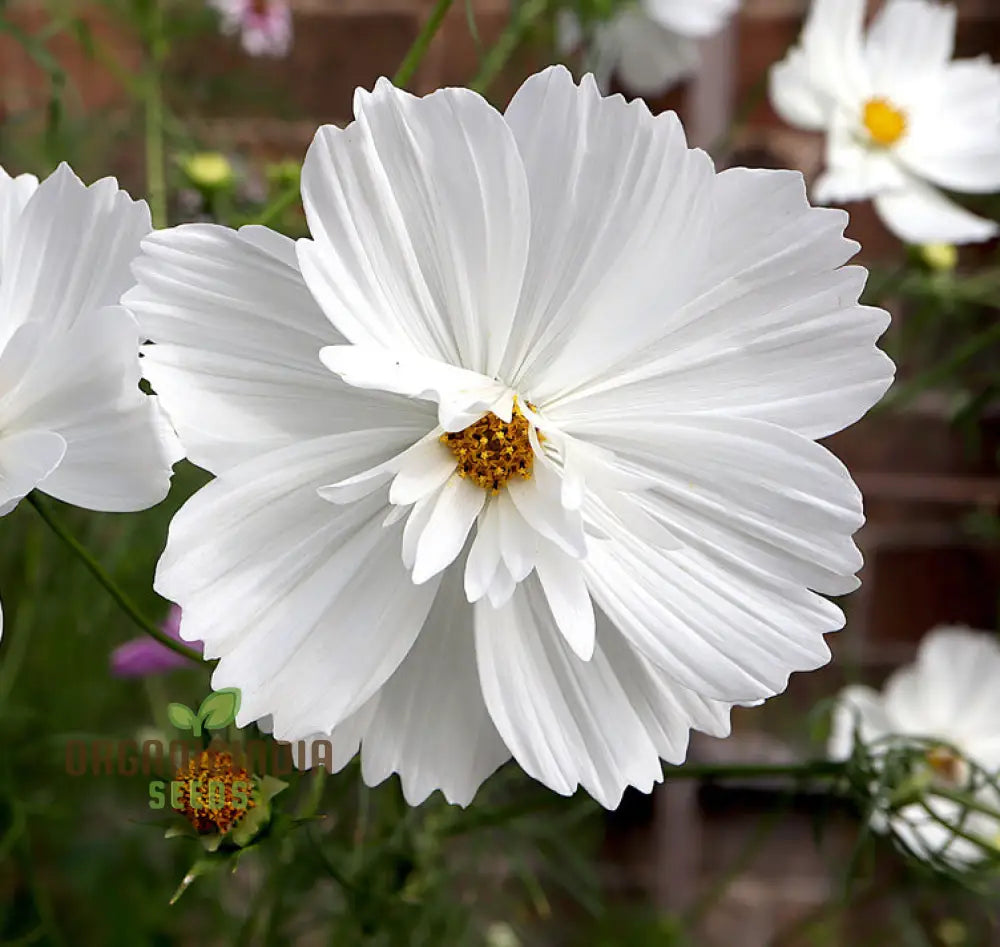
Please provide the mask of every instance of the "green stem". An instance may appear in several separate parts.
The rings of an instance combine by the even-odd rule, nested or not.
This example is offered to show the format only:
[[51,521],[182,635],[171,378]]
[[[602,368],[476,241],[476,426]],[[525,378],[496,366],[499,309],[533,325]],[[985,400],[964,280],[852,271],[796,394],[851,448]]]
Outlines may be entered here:
[[165,57],[166,47],[161,0],[152,0],[147,35],[149,58],[146,80],[145,148],[147,191],[153,227],[161,228],[168,226],[165,146],[164,141],[164,111],[162,81],[162,68]]
[[479,71],[470,84],[470,88],[484,95],[492,83],[504,68],[522,41],[524,36],[536,20],[540,18],[547,10],[550,0],[528,0],[521,4],[494,46],[490,50],[483,61]]
[[973,336],[955,350],[947,359],[908,382],[892,389],[872,411],[883,411],[891,407],[895,407],[911,399],[918,394],[946,379],[957,369],[994,344],[1000,344],[1000,321],[985,330]]
[[453,0],[438,0],[423,27],[405,57],[392,80],[393,84],[398,88],[405,88],[413,77],[452,4]]
[[36,491],[28,495],[27,500],[36,510],[44,522],[56,535],[76,556],[106,590],[119,606],[138,627],[165,647],[193,661],[202,662],[201,655],[168,635],[142,614],[127,595],[104,568],[76,538],[68,530]]
[[300,193],[300,184],[296,181],[274,198],[261,212],[253,223],[262,226],[268,226],[298,200]]

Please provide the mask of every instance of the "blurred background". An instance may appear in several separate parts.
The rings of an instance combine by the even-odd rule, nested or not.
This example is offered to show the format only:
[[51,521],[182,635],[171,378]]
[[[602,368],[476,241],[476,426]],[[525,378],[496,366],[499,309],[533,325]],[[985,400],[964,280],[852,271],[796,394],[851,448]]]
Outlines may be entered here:
[[[463,841],[467,826],[438,799],[405,820],[408,834],[385,863],[357,862],[357,849],[404,819],[395,780],[367,794],[354,767],[321,785],[295,783],[288,795],[299,802],[317,792],[327,818],[320,829],[345,862],[330,866],[297,836],[277,840],[266,855],[244,858],[239,873],[200,878],[173,908],[167,903],[194,856],[151,821],[143,779],[67,776],[61,749],[68,737],[127,737],[164,731],[167,700],[197,701],[207,691],[207,673],[196,667],[158,677],[122,678],[112,675],[111,652],[136,632],[24,503],[0,524],[0,580],[6,617],[0,674],[0,944],[351,944],[623,945],[968,947],[999,943],[996,895],[938,879],[903,861],[888,843],[860,837],[858,814],[813,786],[783,781],[668,780],[650,797],[630,793],[618,812],[606,814],[584,799],[551,802],[510,773],[490,783],[482,812],[501,811],[513,798],[525,813]],[[148,175],[163,174],[168,220],[262,221],[295,236],[306,232],[297,193],[298,167],[317,124],[349,122],[353,89],[395,73],[434,5],[432,0],[291,0],[291,34],[265,55],[251,55],[245,37],[223,34],[224,13],[196,0],[0,1],[0,165],[43,175],[64,159],[88,182],[112,172],[136,196],[147,193]],[[879,682],[911,657],[924,632],[942,622],[996,630],[1000,582],[1000,262],[995,244],[928,252],[900,245],[865,204],[847,207],[871,277],[867,301],[890,308],[895,320],[885,343],[901,370],[888,402],[828,444],[848,465],[865,495],[868,521],[858,538],[865,556],[862,589],[845,600],[848,628],[831,640],[835,662],[817,673],[793,676],[788,692],[758,709],[736,711],[734,736],[725,742],[694,736],[689,759],[695,763],[783,763],[823,754],[824,702],[848,681]],[[692,143],[710,149],[719,166],[796,167],[811,178],[822,162],[822,139],[784,126],[766,102],[766,73],[799,35],[804,0],[746,0],[729,26],[703,44],[699,72],[648,104],[680,112]],[[473,83],[501,108],[526,74],[556,60],[557,0],[456,0],[409,86],[415,92]],[[64,509],[63,517],[151,617],[166,618],[167,606],[150,591],[150,579],[172,512],[205,478],[183,466],[167,504],[143,514],[115,517]],[[1000,1],[960,0],[959,55],[1000,57]],[[996,220],[1000,207],[994,197],[970,205]],[[149,82],[160,88],[159,111],[150,112]]]

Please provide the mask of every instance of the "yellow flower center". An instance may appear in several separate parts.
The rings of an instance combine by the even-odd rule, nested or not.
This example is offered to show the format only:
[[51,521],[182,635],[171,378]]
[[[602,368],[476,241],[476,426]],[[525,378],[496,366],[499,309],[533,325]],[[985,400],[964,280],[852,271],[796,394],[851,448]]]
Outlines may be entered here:
[[454,455],[457,461],[457,473],[495,495],[515,475],[527,480],[531,477],[534,457],[529,437],[530,426],[515,402],[511,420],[508,424],[493,413],[489,413],[462,431],[442,434],[440,440]]
[[937,746],[928,751],[925,757],[927,763],[935,776],[950,785],[957,785],[963,782],[966,774],[966,767],[962,758],[952,750],[944,746]]
[[868,101],[864,108],[863,121],[872,141],[878,145],[884,147],[892,146],[902,138],[907,129],[907,118],[904,112],[897,108],[886,99],[877,97]]

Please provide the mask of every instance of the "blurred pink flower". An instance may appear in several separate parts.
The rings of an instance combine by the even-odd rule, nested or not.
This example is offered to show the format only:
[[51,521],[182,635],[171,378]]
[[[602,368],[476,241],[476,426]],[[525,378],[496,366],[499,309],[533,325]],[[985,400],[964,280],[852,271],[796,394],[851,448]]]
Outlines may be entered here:
[[[172,651],[149,636],[143,636],[131,640],[116,648],[111,654],[111,670],[113,675],[119,677],[137,677],[163,673],[181,667],[190,667],[191,663],[188,659]],[[173,604],[161,629],[173,639],[180,641],[181,608]],[[196,642],[191,646],[201,651],[201,645]]]
[[293,35],[291,10],[286,0],[209,0],[209,5],[220,14],[222,31],[229,35],[239,34],[242,46],[249,55],[279,57],[287,56],[291,48]]

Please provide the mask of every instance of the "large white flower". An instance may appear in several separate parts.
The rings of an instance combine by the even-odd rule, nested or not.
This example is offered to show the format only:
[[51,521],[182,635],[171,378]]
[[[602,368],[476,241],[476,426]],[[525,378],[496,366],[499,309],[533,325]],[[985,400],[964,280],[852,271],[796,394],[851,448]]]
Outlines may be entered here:
[[862,35],[866,0],[814,0],[800,43],[771,73],[771,99],[777,111],[794,126],[827,133],[826,170],[815,184],[814,197],[823,204],[871,199],[884,223],[903,240],[913,243],[965,243],[985,240],[999,233],[996,223],[975,216],[942,194],[939,188],[970,193],[989,193],[1000,190],[1000,69],[984,57],[953,61],[956,7],[926,0],[888,0],[866,35]]
[[798,173],[734,170],[716,175],[707,154],[688,149],[675,114],[653,117],[643,103],[601,97],[591,77],[578,86],[561,66],[528,79],[503,115],[473,92],[452,88],[418,99],[383,82],[356,97],[354,124],[319,129],[303,168],[303,195],[313,239],[297,244],[261,228],[183,227],[149,236],[135,268],[140,285],[125,299],[152,340],[143,362],[193,461],[218,475],[176,515],[157,575],[157,589],[183,607],[182,635],[220,658],[213,684],[242,688],[241,724],[270,715],[280,740],[330,732],[347,759],[362,741],[364,776],[372,783],[397,770],[414,803],[436,788],[462,804],[510,754],[532,775],[563,794],[580,785],[610,807],[630,784],[647,791],[662,777],[660,759],[683,760],[689,726],[724,734],[729,702],[756,701],[783,689],[791,671],[821,666],[830,657],[822,635],[843,625],[840,610],[818,594],[851,592],[861,559],[851,537],[862,521],[861,498],[843,465],[814,441],[858,419],[891,383],[892,364],[873,344],[889,323],[884,311],[857,306],[865,270],[841,266],[858,248],[842,237],[846,214],[809,207]]
[[[698,41],[719,31],[738,7],[740,0],[629,0],[608,20],[597,24],[589,41],[586,65],[594,73],[601,88],[607,90],[612,76],[617,75],[624,87],[639,95],[655,95],[663,92],[696,69],[699,62]],[[589,39],[575,13],[563,9],[557,19],[557,42],[561,52],[568,53]]]
[[989,855],[989,850],[953,831],[958,826],[963,834],[977,836],[1000,853],[1000,820],[978,811],[970,811],[954,800],[934,795],[935,786],[950,792],[966,791],[1000,813],[1000,801],[995,780],[1000,777],[1000,645],[995,635],[946,625],[930,631],[922,640],[915,663],[895,671],[880,693],[867,686],[849,686],[840,695],[835,709],[828,751],[832,759],[848,760],[859,741],[878,762],[894,747],[917,745],[926,751],[927,797],[890,814],[876,809],[871,822],[876,831],[891,831],[917,856],[932,859],[941,858],[959,867],[981,861]]
[[134,282],[129,267],[151,226],[147,204],[134,201],[109,177],[86,188],[65,163],[41,184],[31,174],[12,178],[0,168],[0,516],[8,513],[34,488],[61,500],[93,510],[121,512],[144,509],[161,501],[168,491],[172,464],[180,457],[177,441],[154,400],[140,392],[139,330],[133,317],[118,305],[121,294]]

